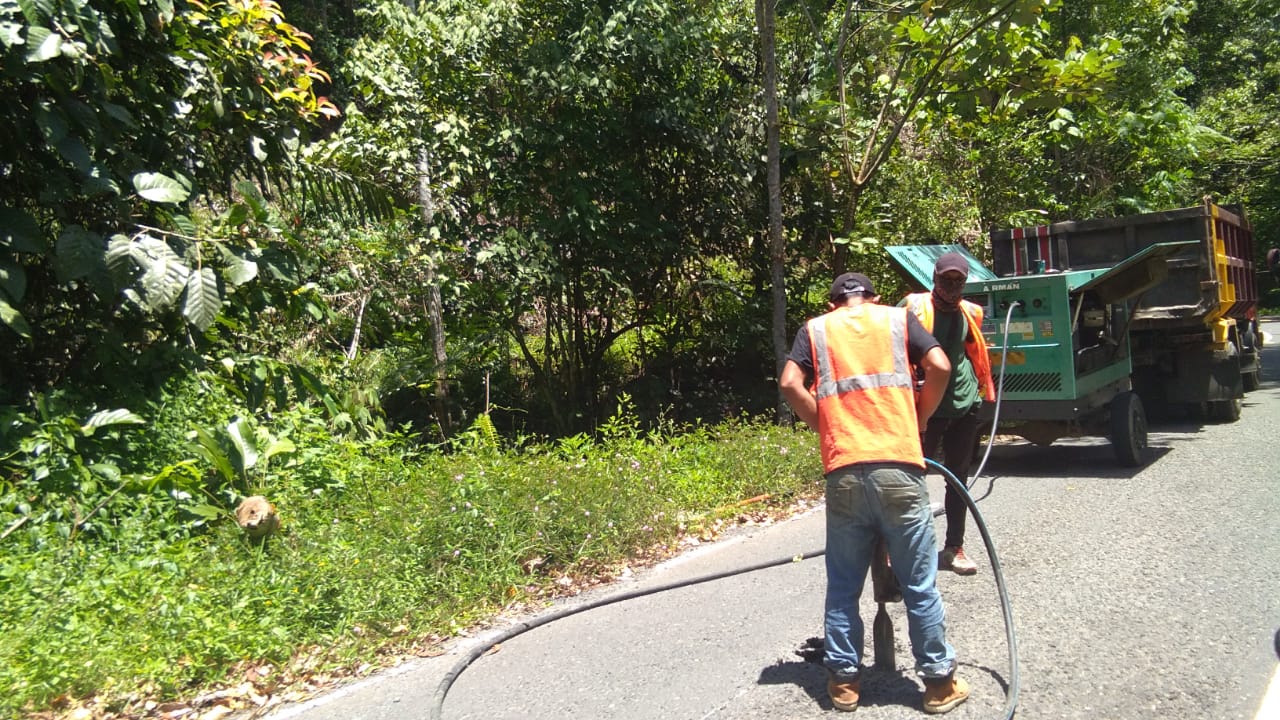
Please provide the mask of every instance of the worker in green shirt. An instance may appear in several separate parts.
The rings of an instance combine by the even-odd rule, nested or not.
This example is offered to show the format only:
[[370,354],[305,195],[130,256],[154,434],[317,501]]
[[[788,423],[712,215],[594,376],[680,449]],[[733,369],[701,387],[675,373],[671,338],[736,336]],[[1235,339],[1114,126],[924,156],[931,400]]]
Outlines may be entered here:
[[[994,401],[994,393],[988,348],[982,333],[983,309],[979,306],[962,298],[969,269],[968,261],[960,252],[949,252],[940,256],[935,263],[932,291],[908,295],[900,304],[910,310],[941,345],[952,365],[952,374],[941,403],[924,430],[922,443],[925,456],[938,462],[941,449],[942,464],[961,482],[966,484],[979,429],[978,411],[983,401]],[[939,569],[950,570],[960,575],[973,575],[978,567],[963,553],[967,508],[960,494],[947,484],[944,504],[947,525],[944,544],[938,560]]]

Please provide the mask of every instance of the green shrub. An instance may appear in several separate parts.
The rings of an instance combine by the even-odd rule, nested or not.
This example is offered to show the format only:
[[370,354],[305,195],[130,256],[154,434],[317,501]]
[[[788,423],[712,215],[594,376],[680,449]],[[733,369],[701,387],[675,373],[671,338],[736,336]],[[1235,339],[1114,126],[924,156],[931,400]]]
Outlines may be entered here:
[[[394,433],[371,437],[335,434],[323,413],[301,405],[254,420],[275,438],[288,438],[295,448],[258,467],[255,483],[278,505],[283,529],[259,548],[244,541],[224,502],[217,515],[199,527],[175,493],[140,494],[112,515],[111,533],[74,535],[16,529],[0,542],[0,685],[12,690],[0,699],[0,716],[44,710],[59,698],[86,698],[102,709],[126,710],[145,699],[187,698],[219,685],[240,683],[244,667],[264,668],[263,684],[287,681],[305,663],[311,673],[358,665],[380,650],[389,652],[457,632],[513,602],[536,600],[644,554],[674,548],[681,534],[701,534],[745,499],[767,494],[778,500],[818,491],[820,472],[812,434],[745,419],[713,426],[642,432],[626,405],[599,434],[509,447],[481,420],[449,447],[426,451]],[[217,473],[193,462],[191,476],[208,484],[210,503],[223,502]],[[167,454],[185,447],[170,428],[162,432]],[[180,391],[169,398],[171,407],[187,402]],[[10,468],[30,460],[24,456],[8,459]],[[222,404],[204,399],[200,412]],[[5,492],[17,492],[11,475]],[[177,423],[168,410],[156,414]]]

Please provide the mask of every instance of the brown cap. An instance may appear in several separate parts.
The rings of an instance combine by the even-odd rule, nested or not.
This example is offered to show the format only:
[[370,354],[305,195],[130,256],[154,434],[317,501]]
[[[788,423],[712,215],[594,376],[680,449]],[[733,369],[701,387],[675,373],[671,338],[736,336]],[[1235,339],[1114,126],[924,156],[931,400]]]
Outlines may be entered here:
[[837,277],[833,283],[829,292],[829,300],[836,302],[843,300],[846,296],[857,293],[870,297],[875,295],[874,288],[869,278],[864,274],[853,272],[848,272]]
[[952,271],[957,271],[963,274],[967,278],[970,268],[967,260],[960,252],[952,251],[939,256],[936,261],[934,271],[935,275],[940,275],[945,272]]

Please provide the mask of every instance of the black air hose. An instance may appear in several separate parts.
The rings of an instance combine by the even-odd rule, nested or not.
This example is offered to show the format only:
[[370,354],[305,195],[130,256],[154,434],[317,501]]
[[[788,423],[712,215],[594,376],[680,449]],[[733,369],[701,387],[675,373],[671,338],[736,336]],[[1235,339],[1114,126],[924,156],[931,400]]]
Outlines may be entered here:
[[[798,555],[785,557],[748,566],[603,598],[581,605],[563,608],[551,613],[519,623],[473,648],[454,665],[442,679],[437,687],[429,713],[430,720],[442,720],[443,704],[449,690],[458,677],[470,664],[497,645],[537,627],[592,609],[649,595],[797,562],[825,555],[825,550],[817,550]],[[1016,708],[1020,685],[1015,633],[1008,595],[995,548],[983,519],[964,484],[937,462],[926,459],[926,463],[940,470],[951,486],[958,490],[974,518],[989,556],[1003,612],[1011,671],[1006,703],[1003,716],[1004,720],[1011,720]]]

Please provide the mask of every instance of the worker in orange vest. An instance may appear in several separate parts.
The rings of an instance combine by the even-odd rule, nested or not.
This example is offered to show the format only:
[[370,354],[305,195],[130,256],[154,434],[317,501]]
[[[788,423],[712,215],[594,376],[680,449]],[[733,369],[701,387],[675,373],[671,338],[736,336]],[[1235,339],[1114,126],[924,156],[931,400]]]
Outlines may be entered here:
[[[807,322],[798,332],[779,379],[781,391],[799,419],[818,431],[826,484],[826,585],[824,627],[828,691],[835,708],[848,712],[858,708],[860,667],[864,646],[864,625],[857,609],[878,538],[883,538],[905,604],[915,667],[925,684],[924,711],[931,713],[948,712],[969,697],[969,685],[956,675],[956,654],[945,638],[945,611],[936,583],[937,547],[919,432],[937,407],[949,379],[950,365],[943,350],[913,315],[904,309],[879,305],[871,281],[861,273],[845,273],[836,278],[829,292],[829,312]],[[925,382],[917,395],[914,387],[914,367],[922,368]]]
[[[969,269],[968,260],[960,252],[947,252],[935,261],[932,291],[908,295],[900,304],[910,310],[941,344],[952,366],[952,373],[941,403],[925,428],[922,451],[936,461],[940,456],[946,469],[967,486],[970,467],[979,431],[978,412],[984,400],[989,402],[995,400],[988,348],[982,333],[983,308],[962,298]],[[960,575],[974,575],[978,566],[964,553],[967,507],[959,493],[948,484],[945,491],[944,503],[946,519],[945,541],[938,563],[940,569],[950,570]]]

